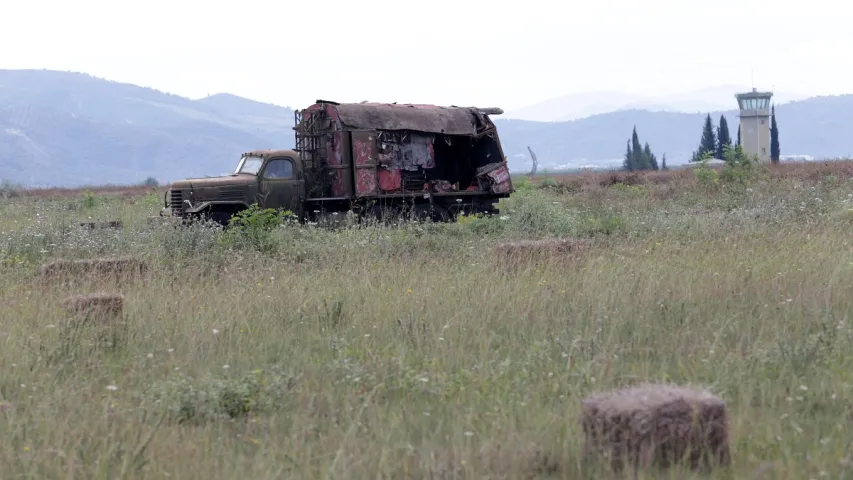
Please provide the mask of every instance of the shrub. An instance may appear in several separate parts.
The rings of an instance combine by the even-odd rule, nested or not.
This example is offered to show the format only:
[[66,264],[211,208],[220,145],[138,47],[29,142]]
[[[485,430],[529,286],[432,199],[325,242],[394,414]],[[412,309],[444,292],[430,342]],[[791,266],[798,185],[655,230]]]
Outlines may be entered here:
[[224,241],[231,246],[253,249],[263,253],[271,253],[275,251],[277,243],[272,232],[294,219],[292,212],[269,208],[263,209],[256,204],[233,215],[229,221],[229,229]]

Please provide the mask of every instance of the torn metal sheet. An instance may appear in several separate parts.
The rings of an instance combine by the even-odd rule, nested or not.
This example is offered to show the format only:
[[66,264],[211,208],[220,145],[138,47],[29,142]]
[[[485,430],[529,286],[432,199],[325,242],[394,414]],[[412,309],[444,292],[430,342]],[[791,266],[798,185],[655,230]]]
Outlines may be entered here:
[[333,105],[339,119],[347,129],[405,130],[453,135],[476,135],[481,128],[490,126],[490,122],[478,109],[467,107],[446,107],[431,105],[369,103]]

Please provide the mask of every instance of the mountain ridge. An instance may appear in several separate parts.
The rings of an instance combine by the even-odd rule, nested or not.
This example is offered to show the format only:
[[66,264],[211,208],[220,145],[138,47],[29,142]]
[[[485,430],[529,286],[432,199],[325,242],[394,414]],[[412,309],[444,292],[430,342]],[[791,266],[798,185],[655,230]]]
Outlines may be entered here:
[[[195,100],[146,87],[106,80],[80,73],[33,70],[0,70],[0,178],[30,186],[77,186],[104,183],[138,183],[151,176],[164,183],[181,178],[216,175],[232,171],[241,153],[254,148],[293,148],[293,109],[222,92]],[[512,171],[527,171],[530,167],[528,145],[537,153],[540,170],[558,167],[575,168],[591,165],[617,167],[635,124],[642,143],[648,142],[659,159],[665,152],[669,166],[685,162],[699,142],[706,113],[652,112],[634,108],[588,116],[582,119],[557,122],[542,122],[494,117]],[[815,97],[776,105],[782,153],[834,157],[853,154],[853,139],[847,139],[847,127],[853,120],[853,95]],[[721,113],[725,113],[734,139],[738,123],[735,109],[710,112],[715,126]]]

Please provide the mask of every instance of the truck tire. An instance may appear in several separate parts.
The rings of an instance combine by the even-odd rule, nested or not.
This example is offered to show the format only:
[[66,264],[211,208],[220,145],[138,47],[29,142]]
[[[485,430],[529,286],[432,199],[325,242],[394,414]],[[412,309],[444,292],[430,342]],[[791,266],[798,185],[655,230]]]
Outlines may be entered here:
[[365,214],[365,218],[369,218],[378,223],[383,225],[387,225],[398,222],[403,212],[401,208],[393,205],[383,205],[375,204],[366,210]]
[[230,212],[224,211],[211,211],[207,216],[208,219],[224,227],[227,227],[232,215]]
[[416,219],[420,221],[447,222],[450,218],[450,214],[446,208],[440,205],[432,204],[434,205],[426,204],[419,204],[414,206],[413,210],[413,214]]

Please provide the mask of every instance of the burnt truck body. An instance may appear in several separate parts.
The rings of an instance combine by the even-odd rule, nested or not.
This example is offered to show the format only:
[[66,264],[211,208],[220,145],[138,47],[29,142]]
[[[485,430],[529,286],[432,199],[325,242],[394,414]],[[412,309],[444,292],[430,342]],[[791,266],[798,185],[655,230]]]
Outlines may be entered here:
[[295,113],[295,148],[291,150],[260,150],[248,152],[242,156],[234,173],[229,176],[186,180],[173,183],[166,195],[166,210],[176,216],[206,216],[223,223],[234,213],[255,203],[264,208],[290,209],[303,220],[314,220],[325,214],[352,211],[381,218],[391,215],[409,214],[423,219],[450,220],[460,213],[498,213],[497,202],[514,191],[497,130],[488,115],[503,113],[498,109],[406,104],[355,103],[345,104],[319,100],[315,104]]

